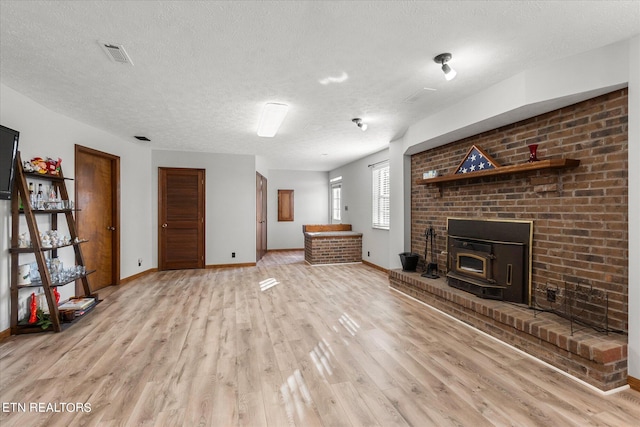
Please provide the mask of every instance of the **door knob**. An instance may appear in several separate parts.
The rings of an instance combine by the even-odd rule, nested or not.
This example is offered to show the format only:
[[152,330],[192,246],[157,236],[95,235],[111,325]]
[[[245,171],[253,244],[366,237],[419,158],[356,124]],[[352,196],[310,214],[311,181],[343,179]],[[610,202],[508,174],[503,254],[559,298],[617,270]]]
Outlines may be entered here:
[[115,227],[111,226],[107,226],[106,229],[110,231],[115,231]]
[[167,223],[163,223],[165,224],[162,224],[162,228],[167,228],[168,224]]

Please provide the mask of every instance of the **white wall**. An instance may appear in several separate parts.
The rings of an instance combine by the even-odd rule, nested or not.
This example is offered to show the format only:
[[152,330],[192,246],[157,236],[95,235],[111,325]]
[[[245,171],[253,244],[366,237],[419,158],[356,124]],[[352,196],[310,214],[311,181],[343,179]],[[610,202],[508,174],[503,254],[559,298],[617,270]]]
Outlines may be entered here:
[[[640,225],[637,220],[629,221],[629,261],[629,288],[629,322],[628,369],[629,375],[640,380],[640,264],[636,261],[640,260]],[[630,160],[640,158],[640,102],[640,36],[636,36],[630,43],[629,56],[629,108],[628,113],[629,119],[629,150],[628,155],[630,166],[635,164]],[[629,167],[629,218],[635,219],[640,218],[640,170],[635,167]]]
[[[389,268],[389,230],[372,229],[372,172],[369,166],[380,161],[389,160],[389,150],[386,149],[331,171],[329,175],[331,179],[342,175],[342,223],[351,224],[354,231],[363,233],[362,246],[362,256],[364,260],[383,268]],[[399,261],[398,254],[403,251],[399,251],[395,254]]]
[[404,154],[404,148],[402,138],[398,141],[392,141],[389,146],[390,168],[390,225],[388,255],[388,269],[402,268],[398,253],[406,252],[411,250],[411,160],[410,156]]
[[268,180],[269,176],[269,166],[270,162],[262,156],[255,156],[255,158],[256,172],[259,173]]
[[[328,197],[329,191],[328,172],[273,170],[268,171],[267,190],[268,194],[267,209],[267,245],[269,250],[278,249],[299,249],[304,248],[304,238],[302,230],[302,226],[306,224],[327,224],[329,220],[329,206]],[[277,214],[278,202],[277,190],[294,190],[294,221],[279,222]]]
[[[152,213],[148,216],[153,231],[151,239],[153,249],[152,260],[157,267],[157,241],[158,167],[172,167],[205,169],[206,178],[205,187],[206,194],[205,219],[205,265],[235,264],[256,262],[256,230],[255,221],[256,215],[255,156],[241,155],[153,150],[150,175],[152,183]],[[232,252],[236,252],[236,257],[232,259]]]
[[[151,250],[150,225],[146,218],[150,217],[150,149],[141,143],[125,140],[52,111],[24,96],[4,85],[0,85],[0,123],[5,126],[20,131],[19,148],[24,159],[39,156],[61,157],[64,175],[74,177],[74,143],[113,154],[121,157],[121,277],[127,277],[150,268]],[[8,253],[11,226],[10,203],[6,201],[0,201],[0,219],[2,231],[0,235],[0,331],[8,329],[10,304],[9,292],[10,272],[10,257]],[[59,256],[66,265],[74,263],[73,250],[59,250]],[[60,288],[61,298],[67,298],[74,293],[73,283]],[[71,199],[74,194],[73,181],[68,181],[67,184]],[[143,267],[138,267],[137,258],[143,258]],[[20,263],[29,262],[28,257],[21,257]],[[25,290],[22,298],[23,304],[28,295]],[[48,225],[45,218],[43,226]]]

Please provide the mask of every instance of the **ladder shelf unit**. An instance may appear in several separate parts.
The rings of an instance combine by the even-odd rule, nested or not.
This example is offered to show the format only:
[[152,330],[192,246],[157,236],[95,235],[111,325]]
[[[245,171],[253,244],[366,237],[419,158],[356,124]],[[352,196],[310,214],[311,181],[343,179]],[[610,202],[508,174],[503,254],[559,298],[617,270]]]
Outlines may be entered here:
[[[64,177],[62,171],[57,175],[25,172],[19,152],[16,159],[16,173],[11,202],[12,228],[10,253],[11,257],[11,286],[10,290],[11,306],[11,334],[39,332],[44,330],[39,325],[18,319],[20,290],[42,288],[46,299],[51,325],[43,331],[51,330],[59,333],[67,325],[73,322],[63,324],[53,290],[57,288],[80,280],[85,298],[95,298],[95,303],[78,313],[80,318],[99,302],[97,296],[92,291],[87,277],[96,270],[86,271],[81,245],[87,241],[78,238],[73,208],[61,208],[58,204],[49,209],[35,208],[31,203],[27,179],[49,182],[62,201],[69,201],[69,196],[65,181],[72,179]],[[46,262],[46,254],[52,259],[57,257],[57,250],[72,247],[75,254],[75,265],[83,267],[81,272],[58,281],[53,281]],[[44,246],[41,240],[38,225],[37,216],[49,216],[51,230],[58,230],[58,215],[64,215],[71,241],[55,246]],[[33,254],[41,279],[24,285],[19,283],[19,257],[25,254]],[[21,216],[25,219],[31,242],[31,247],[19,247],[20,221]]]

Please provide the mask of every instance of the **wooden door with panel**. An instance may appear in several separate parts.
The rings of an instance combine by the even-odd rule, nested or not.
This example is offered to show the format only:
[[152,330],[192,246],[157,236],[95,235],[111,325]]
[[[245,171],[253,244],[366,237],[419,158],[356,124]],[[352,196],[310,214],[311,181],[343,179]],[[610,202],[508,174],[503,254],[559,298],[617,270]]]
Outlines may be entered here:
[[159,194],[158,199],[158,270],[205,268],[205,169],[169,168],[159,168],[158,183]]

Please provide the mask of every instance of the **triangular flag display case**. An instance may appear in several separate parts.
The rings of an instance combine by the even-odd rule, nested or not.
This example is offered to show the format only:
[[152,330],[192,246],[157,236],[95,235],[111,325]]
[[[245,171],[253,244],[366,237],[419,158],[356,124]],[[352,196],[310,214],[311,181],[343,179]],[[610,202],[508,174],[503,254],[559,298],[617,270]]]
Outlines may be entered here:
[[[65,178],[61,170],[55,175],[24,171],[19,152],[16,159],[16,173],[11,202],[12,222],[12,229],[10,253],[11,257],[11,286],[10,290],[11,304],[11,333],[16,334],[49,331],[59,332],[91,310],[99,302],[97,296],[93,294],[87,276],[96,271],[86,271],[81,245],[86,242],[78,237],[74,215],[75,211],[70,204],[65,182],[71,178]],[[93,299],[92,304],[65,315],[65,322],[61,318],[56,298],[57,288],[66,285],[80,281],[84,294],[84,298]],[[49,217],[51,230],[58,230],[58,215],[63,215],[66,221],[69,237],[66,241],[52,244],[43,244],[36,217],[43,216]],[[75,265],[72,273],[55,277],[55,282],[47,264],[47,256],[49,261],[57,259],[57,250],[71,247],[75,253]],[[32,206],[27,179],[49,184],[61,200],[42,206]],[[19,280],[20,255],[33,254],[40,278],[39,280]],[[41,289],[46,298],[48,317],[44,313],[44,307],[40,307],[41,318],[36,321],[29,322],[31,296]],[[21,217],[24,217],[30,238],[31,246],[19,241]],[[19,299],[27,299],[27,318],[19,319]]]
[[454,174],[463,174],[484,171],[500,167],[500,165],[487,153],[481,148],[479,146],[473,145],[469,150],[454,172]]

